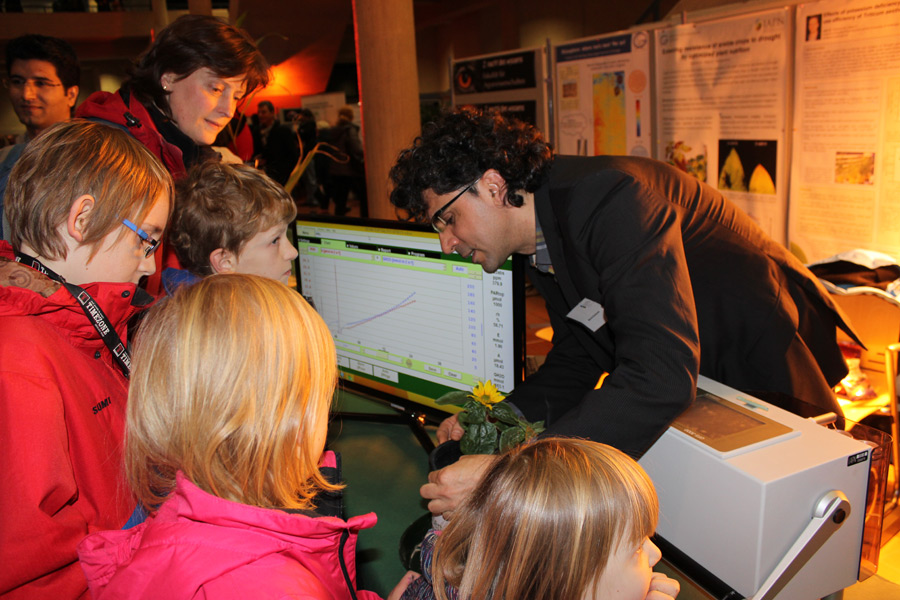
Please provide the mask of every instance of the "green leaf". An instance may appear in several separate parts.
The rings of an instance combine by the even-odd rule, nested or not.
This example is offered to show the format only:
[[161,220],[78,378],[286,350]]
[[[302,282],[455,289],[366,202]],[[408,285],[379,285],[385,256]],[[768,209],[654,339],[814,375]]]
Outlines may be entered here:
[[459,421],[471,424],[479,424],[486,423],[486,410],[482,405],[475,403],[475,405],[467,408],[459,414]]
[[445,394],[433,401],[438,405],[446,405],[450,404],[460,406],[464,405],[468,399],[467,393],[463,391],[453,391]]
[[525,437],[525,441],[532,439],[545,430],[543,421],[532,424],[525,420],[519,420],[519,428],[522,430]]
[[460,447],[463,454],[495,454],[497,446],[497,431],[495,427],[488,423],[478,423],[474,424],[470,424],[460,442]]
[[470,398],[463,406],[464,410],[477,410],[484,409],[484,406],[480,403]]
[[519,422],[519,418],[508,404],[502,402],[494,405],[490,415],[498,421],[511,425],[515,425]]
[[500,452],[504,452],[525,441],[526,437],[525,431],[521,428],[515,427],[506,430],[500,435],[499,448]]

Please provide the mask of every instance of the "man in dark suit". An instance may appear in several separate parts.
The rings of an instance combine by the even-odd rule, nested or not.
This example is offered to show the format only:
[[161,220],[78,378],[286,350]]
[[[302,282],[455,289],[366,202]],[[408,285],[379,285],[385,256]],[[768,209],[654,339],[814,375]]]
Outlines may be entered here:
[[257,166],[279,184],[284,185],[288,180],[291,173],[299,160],[300,152],[297,136],[289,127],[280,123],[275,117],[275,109],[271,102],[264,100],[259,103],[257,111],[258,127],[253,131],[254,147],[254,152],[257,158]]
[[[634,157],[555,157],[534,127],[498,116],[464,111],[450,114],[425,129],[412,147],[402,152],[392,170],[392,203],[413,218],[431,223],[439,232],[444,252],[458,252],[492,273],[514,252],[531,257],[530,280],[545,299],[554,331],[553,346],[543,366],[508,398],[530,420],[547,419],[547,434],[582,436],[612,445],[638,458],[695,398],[697,372],[741,390],[787,394],[841,415],[831,389],[847,372],[836,338],[836,326],[849,329],[820,284],[800,262],[715,189],[662,162]],[[465,457],[458,464],[432,474],[423,491],[433,513],[451,509],[460,490],[489,463],[490,457]],[[458,439],[463,432],[453,416],[438,429],[439,440]],[[609,373],[600,389],[593,389],[602,373]]]

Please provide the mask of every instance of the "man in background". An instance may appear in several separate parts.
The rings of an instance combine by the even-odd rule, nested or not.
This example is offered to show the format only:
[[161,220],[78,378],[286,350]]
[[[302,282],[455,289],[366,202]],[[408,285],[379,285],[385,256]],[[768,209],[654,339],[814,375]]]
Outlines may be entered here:
[[[4,83],[17,116],[26,129],[25,139],[20,143],[0,149],[0,214],[2,214],[3,199],[9,174],[28,142],[35,138],[56,123],[69,120],[72,116],[79,92],[80,68],[77,57],[71,45],[62,39],[39,35],[26,35],[11,40],[6,47],[7,76]],[[0,239],[9,240],[9,230],[4,216],[0,223]]]
[[330,164],[330,172],[335,210],[335,215],[342,216],[348,213],[348,195],[352,192],[359,202],[361,216],[367,216],[366,204],[367,200],[363,148],[360,136],[360,127],[353,122],[354,112],[350,106],[343,106],[338,113],[338,121],[331,133],[333,144],[347,157],[346,161]]
[[300,156],[299,144],[296,136],[290,127],[281,124],[275,117],[275,110],[273,105],[270,101],[264,100],[259,103],[257,111],[258,128],[254,136],[254,151],[257,158],[257,167],[261,169],[274,180],[283,186],[287,181]]
[[[293,121],[293,125],[301,143],[302,158],[305,160],[309,154],[316,147],[318,134],[315,116],[311,110],[301,108]],[[318,183],[316,177],[316,170],[314,164],[310,163],[304,171],[300,180],[301,191],[307,205],[318,206],[317,194],[318,190]]]

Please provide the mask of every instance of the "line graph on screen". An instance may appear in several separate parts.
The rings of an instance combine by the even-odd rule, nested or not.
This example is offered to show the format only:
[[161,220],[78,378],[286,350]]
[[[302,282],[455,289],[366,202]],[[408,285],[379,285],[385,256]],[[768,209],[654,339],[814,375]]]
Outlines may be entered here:
[[369,322],[373,320],[391,313],[395,310],[406,307],[416,301],[412,299],[417,292],[413,292],[398,304],[380,313],[356,322],[349,323],[341,328],[340,331],[350,329]]
[[[317,261],[304,275],[313,278],[316,290],[315,305],[334,336],[339,348],[362,348],[404,358],[413,358],[451,368],[462,368],[471,357],[466,345],[466,322],[480,323],[480,307],[476,302],[460,303],[460,294],[466,294],[467,279],[439,271],[432,273],[412,272],[406,265],[383,261],[364,262],[336,259]],[[435,352],[434,339],[440,339],[442,348],[440,353]]]

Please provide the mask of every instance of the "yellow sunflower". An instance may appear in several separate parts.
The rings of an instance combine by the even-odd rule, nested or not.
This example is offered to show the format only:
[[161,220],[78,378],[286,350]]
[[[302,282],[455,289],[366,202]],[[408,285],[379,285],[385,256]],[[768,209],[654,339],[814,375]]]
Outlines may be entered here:
[[474,388],[472,393],[468,396],[481,404],[489,408],[493,405],[504,400],[504,396],[500,394],[495,385],[489,380],[483,383],[479,382]]

